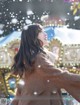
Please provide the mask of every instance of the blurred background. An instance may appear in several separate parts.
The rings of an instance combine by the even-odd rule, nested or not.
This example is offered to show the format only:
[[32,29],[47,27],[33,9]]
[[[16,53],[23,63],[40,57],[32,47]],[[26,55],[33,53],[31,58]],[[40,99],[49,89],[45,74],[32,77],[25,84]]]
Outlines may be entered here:
[[0,37],[3,36],[5,36],[16,30],[19,31],[21,31],[24,26],[25,28],[25,25],[33,23],[39,23],[45,26],[49,25],[56,26],[64,26],[64,25],[68,27],[68,28],[77,29],[79,30],[80,28],[80,1],[78,0],[0,0]]

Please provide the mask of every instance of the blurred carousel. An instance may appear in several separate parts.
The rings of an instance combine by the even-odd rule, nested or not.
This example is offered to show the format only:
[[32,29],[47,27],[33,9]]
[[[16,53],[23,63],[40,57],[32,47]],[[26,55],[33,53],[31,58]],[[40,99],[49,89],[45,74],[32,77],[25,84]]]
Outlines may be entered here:
[[[16,91],[15,91],[17,83],[19,82],[19,76],[12,75],[11,72],[11,67],[13,63],[13,59],[19,48],[20,39],[15,39],[10,41],[8,41],[10,42],[4,45],[5,46],[0,46],[0,97],[5,97],[14,96]],[[56,54],[56,58],[53,63],[54,63],[55,67],[56,67],[60,68],[64,70],[68,70],[68,71],[73,73],[80,74],[80,69],[79,71],[80,65],[80,44],[76,44],[78,43],[74,44],[72,41],[73,44],[69,43],[66,44],[61,42],[64,42],[62,41],[57,37],[59,36],[52,38],[51,38],[48,48],[51,52],[52,51],[55,56]],[[59,31],[59,35],[61,34]],[[63,92],[64,93],[65,93],[64,89]]]
[[19,41],[18,39],[13,41],[12,41],[6,44],[5,46],[1,47],[0,48],[0,93],[1,91],[0,97],[9,97],[10,95],[10,97],[15,95],[15,89],[17,84],[19,80],[19,79],[18,75],[16,78],[16,76],[11,74],[11,67],[13,63],[13,59],[18,50],[19,46],[20,39]]

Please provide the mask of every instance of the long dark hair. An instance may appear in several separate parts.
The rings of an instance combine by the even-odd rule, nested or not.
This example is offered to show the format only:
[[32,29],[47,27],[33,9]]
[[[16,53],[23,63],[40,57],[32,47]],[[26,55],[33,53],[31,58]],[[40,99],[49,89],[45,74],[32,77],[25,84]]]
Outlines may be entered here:
[[39,52],[43,52],[43,50],[39,40],[37,37],[40,31],[41,32],[42,31],[42,27],[38,24],[34,24],[36,25],[29,25],[26,30],[25,28],[22,32],[21,36],[21,40],[20,47],[18,52],[14,58],[14,63],[12,67],[13,72],[16,74],[16,73],[22,75],[22,73],[25,71],[23,70],[27,70],[28,71],[30,66],[31,69],[33,62],[33,60]]

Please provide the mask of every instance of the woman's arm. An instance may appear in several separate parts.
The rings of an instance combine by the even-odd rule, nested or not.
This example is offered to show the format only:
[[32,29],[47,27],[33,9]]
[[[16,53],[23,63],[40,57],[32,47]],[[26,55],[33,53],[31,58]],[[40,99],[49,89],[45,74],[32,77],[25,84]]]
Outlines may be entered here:
[[54,86],[55,83],[55,86],[59,88],[63,88],[71,94],[74,98],[80,102],[80,75],[78,74],[69,73],[68,71],[64,70],[64,71],[60,69],[54,67],[52,63],[51,61],[50,63],[50,60],[46,58],[47,57],[42,54],[40,54],[39,56],[38,54],[35,64],[35,68],[39,71],[37,72],[41,72],[45,78],[50,79],[52,82]]

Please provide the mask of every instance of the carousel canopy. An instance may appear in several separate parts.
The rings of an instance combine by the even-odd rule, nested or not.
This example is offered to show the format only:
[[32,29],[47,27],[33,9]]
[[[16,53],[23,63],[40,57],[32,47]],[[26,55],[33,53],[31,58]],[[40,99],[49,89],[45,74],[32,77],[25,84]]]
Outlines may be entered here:
[[[48,34],[48,39],[49,41],[53,39],[54,37],[54,39],[58,39],[63,45],[66,44],[80,44],[80,30],[70,29],[63,27],[59,28],[55,27],[55,28],[51,26],[52,27],[48,27],[44,28],[46,33]],[[14,31],[13,33],[5,37],[1,37],[0,40],[0,46],[3,46],[9,43],[10,42],[15,40],[16,39],[20,39],[21,33],[22,32]]]
[[21,33],[22,32],[15,31],[9,35],[5,37],[1,37],[0,40],[0,46],[3,46],[16,39],[20,39]]

